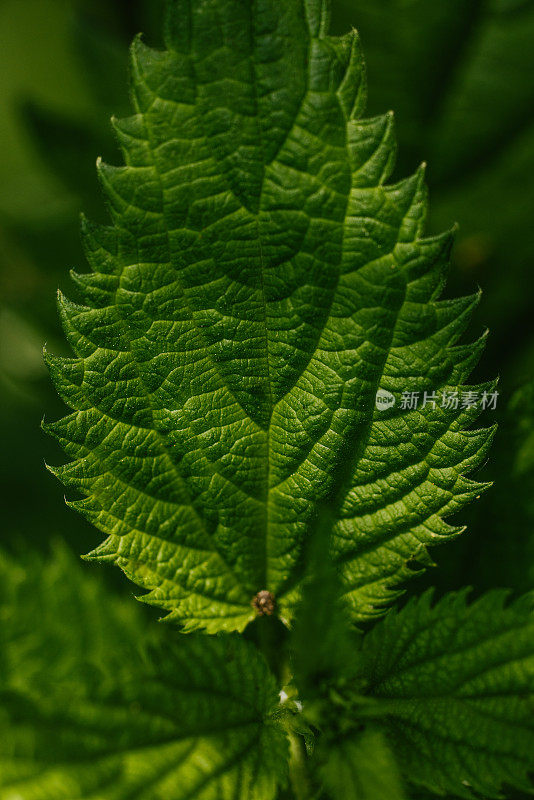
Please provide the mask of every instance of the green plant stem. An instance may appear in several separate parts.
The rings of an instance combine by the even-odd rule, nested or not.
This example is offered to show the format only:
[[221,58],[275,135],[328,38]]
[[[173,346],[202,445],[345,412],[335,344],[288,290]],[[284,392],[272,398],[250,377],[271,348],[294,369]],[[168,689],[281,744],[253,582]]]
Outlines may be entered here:
[[256,617],[245,631],[245,638],[253,641],[265,658],[271,670],[276,677],[281,688],[287,680],[287,641],[288,631],[281,621],[274,616]]
[[290,781],[296,800],[311,800],[314,796],[313,788],[308,766],[308,760],[304,740],[302,737],[294,733],[289,733],[290,747]]

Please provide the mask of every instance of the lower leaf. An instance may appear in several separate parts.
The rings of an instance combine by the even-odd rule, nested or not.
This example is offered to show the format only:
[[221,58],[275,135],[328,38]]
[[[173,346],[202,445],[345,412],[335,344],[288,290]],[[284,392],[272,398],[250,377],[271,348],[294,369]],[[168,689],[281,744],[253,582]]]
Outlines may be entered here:
[[470,799],[475,791],[488,798],[499,797],[502,784],[529,791],[533,788],[527,774],[534,769],[534,619],[531,595],[506,606],[507,592],[496,591],[486,595],[471,605],[467,605],[465,592],[446,596],[432,608],[430,592],[398,612],[391,612],[364,640],[360,668],[368,693],[381,701],[387,732],[407,779],[442,795],[448,793]]
[[[239,800],[272,800],[285,776],[289,749],[283,727],[277,716],[279,700],[275,681],[256,648],[236,636],[218,638],[163,634],[149,653],[136,652],[136,641],[129,650],[110,644],[97,663],[84,667],[78,657],[71,659],[69,670],[58,670],[53,659],[44,656],[48,650],[35,648],[37,638],[46,643],[48,629],[23,630],[19,639],[6,635],[7,619],[11,630],[15,628],[17,615],[25,613],[25,603],[54,604],[55,591],[35,572],[33,593],[17,606],[5,602],[0,610],[0,636],[8,650],[5,662],[13,667],[0,672],[0,800],[145,800],[217,800],[224,797]],[[73,606],[84,594],[67,573],[57,575],[57,564],[46,564],[40,572],[46,577],[51,568],[62,581],[62,597]],[[100,632],[91,632],[92,606],[86,605],[90,618],[85,626],[87,662],[91,660],[93,637],[100,639]],[[41,653],[35,669],[29,670],[25,660],[35,661],[35,652]],[[139,640],[147,634],[139,624]],[[10,659],[10,648],[17,656]]]
[[321,776],[325,787],[331,800],[404,800],[404,793],[398,767],[383,735],[375,730],[369,729],[351,738],[339,741],[329,748],[328,756],[321,770]]

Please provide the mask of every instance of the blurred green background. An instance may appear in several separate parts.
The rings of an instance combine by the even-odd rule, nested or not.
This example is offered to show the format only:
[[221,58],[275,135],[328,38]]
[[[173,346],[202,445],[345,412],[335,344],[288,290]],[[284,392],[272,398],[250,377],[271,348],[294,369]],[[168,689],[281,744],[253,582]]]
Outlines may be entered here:
[[[397,178],[412,172],[421,160],[427,161],[431,198],[430,231],[440,231],[455,222],[460,223],[448,294],[485,290],[471,336],[490,328],[487,352],[477,377],[501,376],[498,416],[501,425],[493,455],[483,473],[496,484],[468,514],[469,535],[432,553],[439,566],[417,585],[436,583],[442,589],[474,584],[479,591],[496,584],[523,590],[534,584],[534,438],[534,391],[527,385],[534,377],[533,277],[534,161],[534,6],[533,0],[333,0],[333,30],[339,34],[354,26],[360,31],[368,66],[370,115],[395,109],[399,143]],[[61,535],[77,553],[89,550],[101,536],[63,505],[61,486],[45,471],[43,462],[58,463],[62,454],[40,431],[41,417],[55,418],[63,412],[43,368],[41,352],[43,341],[53,353],[66,352],[55,310],[55,293],[59,285],[70,295],[68,268],[84,268],[78,233],[78,212],[106,220],[93,166],[98,155],[116,163],[119,158],[109,125],[109,115],[128,113],[127,44],[137,31],[145,31],[147,42],[158,45],[163,0],[0,0],[0,448],[4,545],[47,549],[51,539]]]

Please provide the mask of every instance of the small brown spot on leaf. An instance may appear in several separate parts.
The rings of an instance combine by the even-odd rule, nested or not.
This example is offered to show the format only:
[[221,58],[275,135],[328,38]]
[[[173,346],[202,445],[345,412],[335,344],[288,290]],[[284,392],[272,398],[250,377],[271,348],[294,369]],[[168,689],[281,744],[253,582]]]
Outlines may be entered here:
[[270,616],[274,613],[276,605],[274,597],[268,590],[261,590],[253,597],[252,604],[259,616]]

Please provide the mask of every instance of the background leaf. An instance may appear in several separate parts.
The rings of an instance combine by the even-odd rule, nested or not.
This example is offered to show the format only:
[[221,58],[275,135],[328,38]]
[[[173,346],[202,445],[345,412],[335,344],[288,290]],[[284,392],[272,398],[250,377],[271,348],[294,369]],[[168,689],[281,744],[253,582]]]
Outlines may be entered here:
[[[246,800],[268,800],[275,797],[278,781],[284,781],[288,746],[276,713],[279,693],[262,657],[252,646],[235,637],[216,639],[160,635],[151,637],[131,601],[117,602],[96,579],[86,576],[62,548],[50,561],[16,562],[1,555],[0,642],[0,798],[56,800],[97,797],[101,800],[133,797],[172,800],[220,798],[223,794]],[[147,653],[147,639],[153,643]]]
[[401,612],[392,612],[365,637],[360,661],[362,678],[367,684],[366,692],[382,702],[387,734],[406,779],[441,794],[449,792],[456,796],[468,798],[477,792],[488,798],[499,797],[501,785],[505,784],[527,791],[533,789],[527,774],[534,768],[533,678],[534,674],[534,619],[531,595],[507,605],[505,592],[491,592],[468,606],[465,593],[448,595],[432,608],[430,592],[410,603]]
[[1,551],[0,560],[0,677],[3,688],[30,690],[53,691],[58,680],[75,682],[81,674],[94,675],[110,658],[112,663],[126,663],[137,650],[146,631],[146,614],[129,599],[120,600],[107,590],[101,581],[89,576],[76,557],[61,542],[57,542],[47,560],[35,554],[13,557]]
[[330,800],[403,800],[405,796],[398,768],[393,755],[388,746],[383,734],[372,729],[367,729],[358,736],[335,743],[329,748],[326,762],[320,772]]

